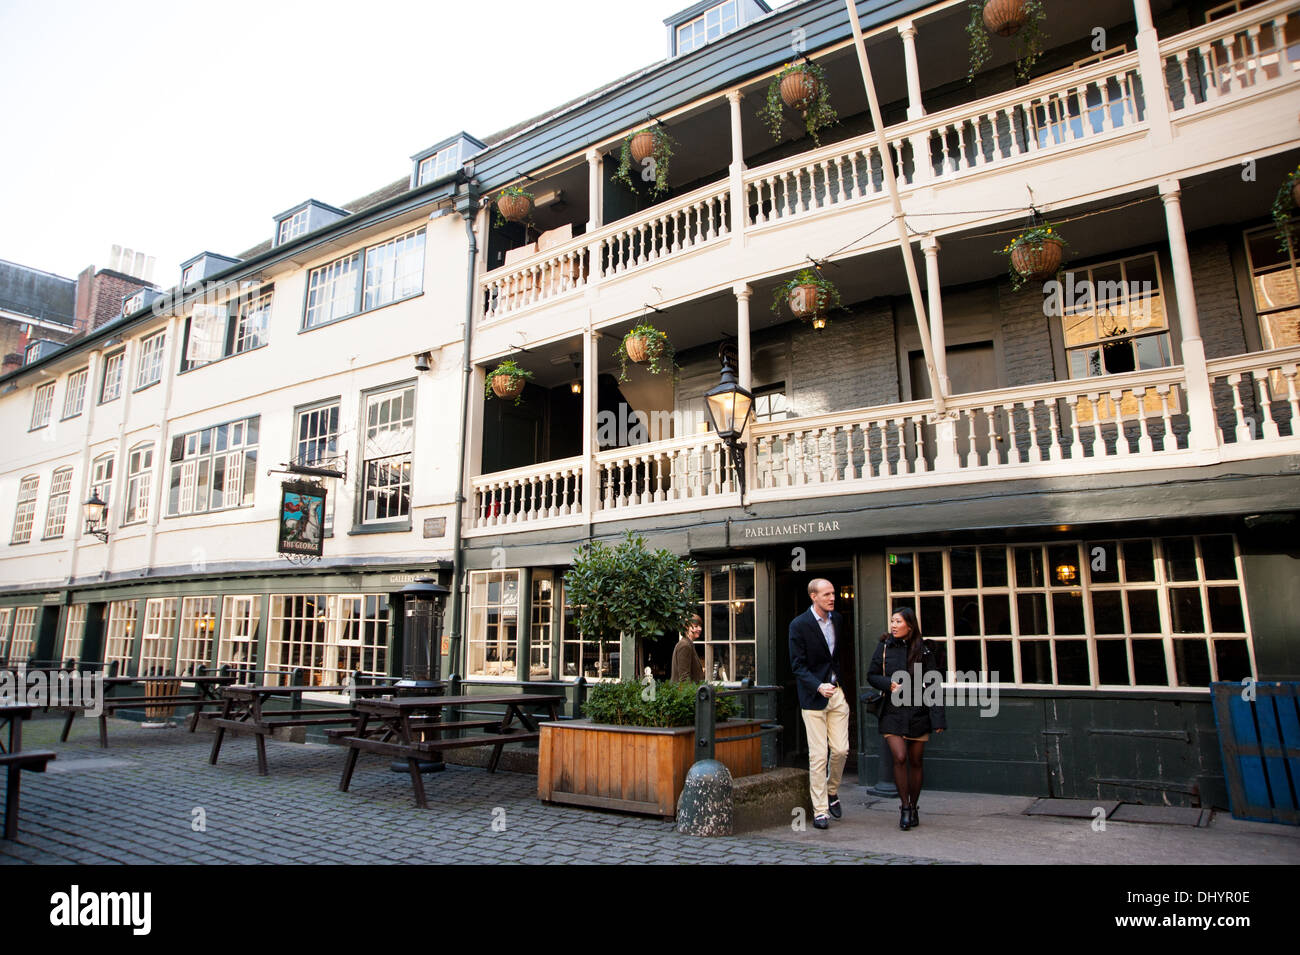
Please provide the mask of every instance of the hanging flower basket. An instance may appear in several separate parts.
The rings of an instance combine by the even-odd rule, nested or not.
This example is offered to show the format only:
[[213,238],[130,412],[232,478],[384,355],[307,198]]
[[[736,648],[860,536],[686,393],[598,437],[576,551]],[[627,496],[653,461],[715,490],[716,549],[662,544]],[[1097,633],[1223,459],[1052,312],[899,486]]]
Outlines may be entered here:
[[[794,316],[804,321],[824,319],[828,310],[841,305],[840,295],[835,285],[812,269],[804,269],[793,278],[777,287],[773,295],[772,312],[779,314],[783,303]],[[818,327],[825,326],[823,321]]]
[[633,161],[638,164],[642,163],[646,158],[653,155],[654,149],[654,136],[651,130],[647,129],[635,133],[630,140],[629,148]]
[[969,59],[968,84],[992,57],[991,35],[1005,38],[1015,36],[1016,76],[1023,81],[1028,80],[1033,67],[1041,54],[1046,36],[1043,31],[1046,15],[1044,0],[969,0],[970,18],[966,29],[969,37]]
[[528,380],[534,376],[532,372],[519,366],[511,359],[505,359],[488,375],[487,393],[503,400],[514,400],[516,405],[521,404],[521,396]]
[[616,352],[621,364],[620,382],[626,381],[628,362],[643,364],[652,375],[668,370],[676,371],[674,359],[675,352],[665,333],[648,324],[643,324],[635,327],[625,335]]
[[1009,273],[1014,289],[1019,290],[1026,282],[1044,280],[1055,275],[1061,265],[1064,249],[1068,243],[1049,223],[1029,229],[1018,236],[1001,251],[1009,256]]
[[502,219],[509,222],[524,222],[532,212],[534,196],[520,187],[510,187],[498,196],[496,202],[497,211]]
[[1024,25],[1028,16],[1025,0],[988,0],[983,5],[982,16],[984,24],[990,33],[1003,37],[1009,37],[1017,33]]
[[786,75],[780,82],[779,89],[782,100],[787,107],[803,111],[813,102],[819,91],[820,83],[817,77],[807,70],[799,70]]
[[839,120],[829,101],[829,87],[823,70],[817,63],[806,61],[788,64],[773,78],[769,85],[764,105],[760,111],[760,116],[776,140],[781,141],[785,107],[801,112],[805,132],[820,146],[819,132]]

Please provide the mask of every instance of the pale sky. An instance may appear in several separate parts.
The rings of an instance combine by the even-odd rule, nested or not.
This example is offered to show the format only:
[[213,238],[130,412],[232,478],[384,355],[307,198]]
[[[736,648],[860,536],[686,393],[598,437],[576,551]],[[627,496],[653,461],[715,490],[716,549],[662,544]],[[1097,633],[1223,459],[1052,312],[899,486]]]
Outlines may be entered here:
[[0,258],[69,277],[91,264],[106,268],[114,242],[157,257],[153,281],[166,288],[178,280],[180,262],[205,250],[233,256],[272,236],[273,216],[310,197],[339,206],[410,174],[409,156],[461,130],[481,138],[666,56],[665,18],[690,5],[690,0],[493,0],[414,2],[391,0],[233,0],[201,5],[181,0],[0,0]]

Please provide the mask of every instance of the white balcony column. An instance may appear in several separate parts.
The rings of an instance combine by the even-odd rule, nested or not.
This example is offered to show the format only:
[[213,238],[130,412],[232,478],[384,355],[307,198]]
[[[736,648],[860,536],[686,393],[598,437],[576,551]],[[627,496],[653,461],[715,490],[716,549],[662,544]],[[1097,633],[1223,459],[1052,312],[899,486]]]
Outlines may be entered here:
[[1180,331],[1182,338],[1181,346],[1190,431],[1188,440],[1190,451],[1217,448],[1217,430],[1204,347],[1200,332],[1194,285],[1181,208],[1181,194],[1179,181],[1171,179],[1160,182],[1159,191],[1165,210],[1171,265],[1174,277]]
[[752,365],[749,304],[752,296],[752,288],[748,285],[741,282],[732,287],[737,303],[737,378],[741,387],[752,391]]
[[732,158],[729,168],[730,204],[729,224],[731,231],[731,241],[734,247],[738,248],[742,247],[746,223],[748,204],[745,198],[744,174],[745,170],[742,135],[741,94],[737,89],[726,93],[730,108],[730,118]]
[[921,247],[925,257],[927,280],[927,300],[935,365],[941,387],[945,396],[951,395],[951,386],[946,361],[945,333],[942,306],[942,295],[937,256],[940,246],[937,238],[932,235],[927,235],[921,239]]
[[602,206],[603,194],[603,157],[600,151],[594,148],[587,151],[586,156],[589,173],[589,215],[586,227],[586,232],[590,233],[601,227],[603,223],[603,210]]
[[915,42],[918,33],[912,20],[906,20],[898,26],[898,32],[903,42],[908,98],[907,120],[919,119],[926,114],[922,102],[922,96]]
[[583,333],[583,456],[581,477],[582,499],[582,512],[589,529],[593,519],[596,502],[596,468],[595,457],[597,449],[598,379],[598,342],[601,336],[592,330],[589,322]]
[[1153,22],[1149,0],[1133,0],[1137,28],[1136,43],[1139,56],[1139,73],[1141,78],[1146,119],[1152,144],[1158,146],[1172,142],[1172,132],[1170,120],[1170,102],[1164,63],[1159,51],[1159,38]]

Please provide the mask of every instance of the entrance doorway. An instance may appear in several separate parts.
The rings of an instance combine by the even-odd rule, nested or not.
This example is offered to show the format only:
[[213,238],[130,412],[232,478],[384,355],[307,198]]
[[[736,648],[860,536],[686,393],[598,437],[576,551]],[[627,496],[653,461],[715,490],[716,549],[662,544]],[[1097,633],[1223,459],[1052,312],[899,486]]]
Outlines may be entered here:
[[843,635],[847,642],[845,661],[847,673],[841,674],[841,683],[850,709],[849,732],[849,753],[845,771],[856,772],[858,716],[856,673],[856,635],[854,577],[851,563],[811,565],[804,571],[777,570],[774,598],[775,667],[774,683],[782,687],[780,720],[783,727],[782,742],[782,761],[784,765],[807,768],[808,750],[793,672],[790,667],[788,632],[790,622],[812,606],[807,591],[808,581],[820,577],[830,580],[836,589],[835,611],[844,617]]

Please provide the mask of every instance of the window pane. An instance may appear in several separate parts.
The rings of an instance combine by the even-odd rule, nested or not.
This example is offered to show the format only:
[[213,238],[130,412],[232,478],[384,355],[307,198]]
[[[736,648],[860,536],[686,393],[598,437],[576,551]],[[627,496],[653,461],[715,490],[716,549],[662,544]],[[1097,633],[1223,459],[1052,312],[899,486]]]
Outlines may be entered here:
[[1091,580],[1095,583],[1117,583],[1119,579],[1119,570],[1118,549],[1115,542],[1091,542],[1085,546],[1085,558],[1088,562]]
[[1057,671],[1057,683],[1064,685],[1090,685],[1091,681],[1089,666],[1087,641],[1075,640],[1064,641],[1058,640],[1055,644]]
[[1021,587],[1041,587],[1045,585],[1045,578],[1043,570],[1041,547],[1019,547],[1015,549],[1014,554],[1016,573],[1016,586]]
[[944,589],[943,578],[943,554],[939,551],[926,551],[918,554],[919,590],[926,591],[940,591]]
[[908,592],[916,590],[913,563],[913,554],[909,552],[889,554],[890,589],[895,592]]
[[1136,685],[1167,686],[1169,682],[1163,641],[1154,639],[1134,639],[1132,642],[1135,680]]
[[1019,630],[1021,634],[1044,635],[1048,634],[1045,594],[1017,594],[1017,606],[1019,622]]
[[1199,588],[1170,588],[1169,595],[1172,618],[1172,628],[1175,633],[1205,633],[1205,628]]
[[953,548],[950,553],[950,568],[952,580],[952,588],[957,589],[975,589],[978,585],[976,558],[976,550],[972,548]]
[[1175,639],[1174,644],[1175,667],[1179,685],[1191,687],[1207,687],[1211,681],[1207,643],[1202,639]]
[[954,635],[959,636],[981,636],[980,617],[980,606],[979,597],[975,595],[955,595],[953,599],[954,625]]
[[986,649],[988,665],[987,678],[992,682],[1005,682],[1009,683],[1014,681],[1014,649],[1012,641],[986,641]]
[[1130,682],[1126,640],[1098,640],[1097,645],[1098,673],[1098,681],[1100,685],[1114,685],[1127,686]]
[[1007,571],[1006,550],[1000,547],[988,547],[980,549],[980,561],[983,587],[997,587],[1006,586],[1008,578]]
[[1056,593],[1052,594],[1055,633],[1059,635],[1085,634],[1082,591],[1073,591],[1068,593]]
[[1162,541],[1166,565],[1166,573],[1170,581],[1194,581],[1198,579],[1194,541],[1192,537],[1185,538],[1169,538]]
[[1160,633],[1162,629],[1157,592],[1153,590],[1127,591],[1126,596],[1128,604],[1130,633]]
[[1122,594],[1118,591],[1096,591],[1091,594],[1095,633],[1101,634],[1125,634],[1122,604]]
[[1239,682],[1251,676],[1248,649],[1244,640],[1225,639],[1213,641],[1214,647],[1218,680],[1223,681]]
[[1078,564],[1078,551],[1076,545],[1054,545],[1049,548],[1049,560],[1051,585],[1057,587],[1077,587],[1081,580]]
[[1200,538],[1202,561],[1206,580],[1237,580],[1237,574],[1232,537],[1225,534]]
[[1122,549],[1124,560],[1124,566],[1125,580],[1129,582],[1151,582],[1155,580],[1154,556],[1152,541],[1148,540],[1125,541]]
[[957,672],[972,672],[979,673],[982,669],[982,657],[980,640],[957,640],[954,646],[954,652],[953,669]]
[[1050,642],[1045,640],[1021,640],[1020,645],[1022,682],[1027,683],[1047,684],[1052,682],[1052,671],[1050,653]]
[[928,637],[939,638],[946,636],[947,632],[946,609],[946,598],[942,596],[929,596],[920,598],[918,610],[918,622],[924,635]]
[[1207,587],[1207,594],[1212,631],[1222,633],[1245,633],[1244,617],[1239,587]]
[[1004,594],[983,595],[982,600],[984,615],[984,631],[985,635],[996,634],[1011,634],[1011,628],[1009,596]]

